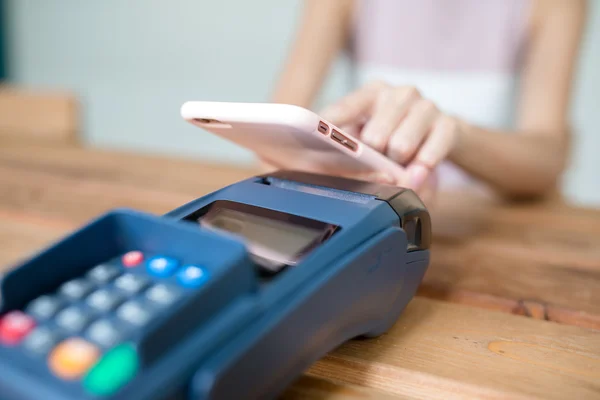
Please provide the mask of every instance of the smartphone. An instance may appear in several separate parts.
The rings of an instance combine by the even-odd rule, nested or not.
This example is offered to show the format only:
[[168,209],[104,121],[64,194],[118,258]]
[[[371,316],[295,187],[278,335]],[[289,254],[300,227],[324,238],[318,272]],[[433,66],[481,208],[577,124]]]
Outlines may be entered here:
[[361,176],[373,173],[384,173],[397,181],[401,181],[405,172],[404,168],[383,154],[363,143],[313,112],[298,106],[286,104],[189,101],[181,106],[181,116],[190,123],[253,152],[264,161],[277,168],[288,169],[342,176]]

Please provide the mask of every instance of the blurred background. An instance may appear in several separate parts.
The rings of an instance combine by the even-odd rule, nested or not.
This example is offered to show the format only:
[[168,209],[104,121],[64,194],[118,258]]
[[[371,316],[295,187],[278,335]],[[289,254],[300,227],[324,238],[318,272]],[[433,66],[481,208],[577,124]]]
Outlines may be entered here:
[[[80,130],[78,134],[87,146],[176,156],[207,161],[246,165],[255,162],[250,153],[183,122],[179,115],[179,106],[187,100],[268,101],[293,36],[301,6],[301,0],[264,0],[250,1],[228,0],[176,0],[167,2],[158,0],[98,1],[52,0],[2,0],[2,47],[0,51],[0,76],[4,81],[21,88],[43,91],[59,90],[73,92],[80,105]],[[600,86],[600,1],[592,0],[590,5],[586,35],[581,52],[572,114],[576,137],[571,166],[563,183],[563,192],[568,199],[578,204],[600,207],[600,124],[598,92]],[[347,61],[342,56],[334,67],[320,97],[320,103],[330,102],[353,88],[352,72]]]

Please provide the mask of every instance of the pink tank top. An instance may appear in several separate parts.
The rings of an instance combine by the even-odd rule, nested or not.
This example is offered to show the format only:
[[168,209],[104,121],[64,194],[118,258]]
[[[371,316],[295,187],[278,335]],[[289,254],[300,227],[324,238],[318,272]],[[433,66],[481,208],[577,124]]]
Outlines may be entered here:
[[[509,129],[514,126],[514,117],[519,73],[522,63],[522,55],[527,42],[527,28],[532,0],[357,0],[354,34],[351,51],[357,86],[372,80],[385,80],[392,84],[416,86],[424,96],[432,100],[444,111],[484,127]],[[446,161],[439,170],[441,188],[471,185],[475,182],[463,172]]]

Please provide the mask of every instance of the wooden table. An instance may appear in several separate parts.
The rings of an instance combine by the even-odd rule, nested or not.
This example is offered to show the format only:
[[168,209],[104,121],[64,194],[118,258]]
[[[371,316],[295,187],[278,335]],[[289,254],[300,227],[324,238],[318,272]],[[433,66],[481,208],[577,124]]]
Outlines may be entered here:
[[[391,331],[376,339],[351,341],[317,362],[284,394],[284,398],[375,399],[505,399],[600,399],[600,211],[574,208],[561,203],[507,205],[454,194],[441,202],[434,212],[435,235],[432,264],[416,297]],[[255,171],[204,165],[189,161],[76,148],[11,142],[0,139],[0,266],[8,266],[108,209],[125,206],[160,214],[199,196],[252,175]]]

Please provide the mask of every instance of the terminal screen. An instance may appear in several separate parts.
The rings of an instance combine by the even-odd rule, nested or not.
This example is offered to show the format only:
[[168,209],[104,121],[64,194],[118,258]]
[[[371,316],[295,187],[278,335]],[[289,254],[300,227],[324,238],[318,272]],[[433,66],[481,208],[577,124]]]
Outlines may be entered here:
[[287,265],[296,265],[302,257],[329,237],[335,231],[335,227],[325,223],[262,208],[227,202],[216,202],[207,213],[196,220],[202,227],[228,232],[243,237],[247,244],[250,254],[264,267],[275,270]]

